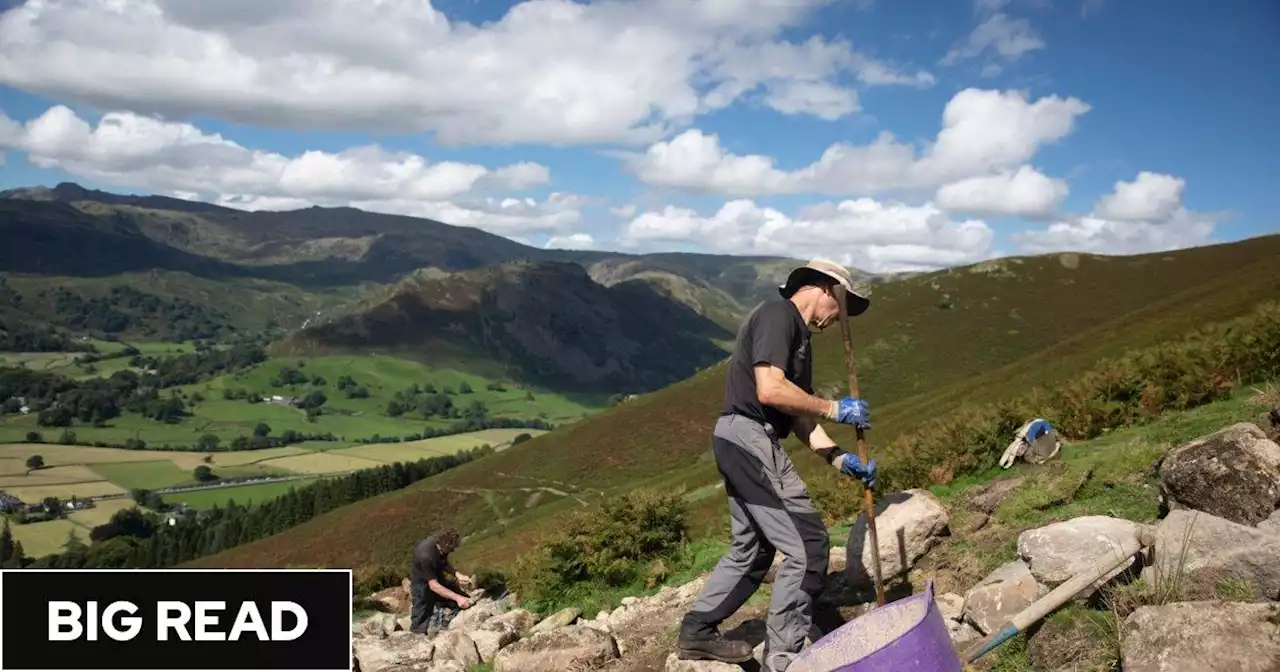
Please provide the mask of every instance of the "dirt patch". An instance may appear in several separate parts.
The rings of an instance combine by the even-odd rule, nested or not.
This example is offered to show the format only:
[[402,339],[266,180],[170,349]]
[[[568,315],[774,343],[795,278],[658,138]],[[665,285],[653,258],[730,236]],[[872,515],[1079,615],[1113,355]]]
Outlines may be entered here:
[[1033,670],[1069,670],[1073,672],[1114,670],[1118,652],[1110,647],[1104,625],[1084,617],[1071,615],[1043,621],[1030,637],[1026,651]]

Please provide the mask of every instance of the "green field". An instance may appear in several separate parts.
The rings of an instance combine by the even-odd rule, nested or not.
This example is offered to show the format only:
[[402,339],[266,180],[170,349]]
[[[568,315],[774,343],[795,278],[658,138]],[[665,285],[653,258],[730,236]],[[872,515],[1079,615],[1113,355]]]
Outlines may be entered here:
[[[108,463],[94,465],[92,470],[104,478],[127,490],[138,489],[155,489],[196,484],[191,471],[178,468],[174,462],[166,460],[144,462]],[[216,475],[222,478],[232,478],[266,476],[285,476],[294,473],[284,469],[271,467],[261,464],[248,464],[237,466],[226,466],[214,465]]]
[[[875,307],[851,322],[861,392],[873,408],[873,427],[867,435],[870,452],[891,469],[897,456],[876,452],[897,437],[927,426],[931,419],[966,404],[1016,398],[1033,388],[1071,380],[1103,358],[1156,343],[1178,340],[1201,325],[1250,313],[1260,301],[1280,296],[1280,235],[1229,244],[1135,257],[1056,255],[1002,260],[927,274],[875,287]],[[279,562],[322,562],[359,569],[397,560],[406,540],[449,522],[457,524],[470,541],[459,553],[467,562],[510,568],[517,557],[560,526],[561,516],[601,497],[642,487],[698,491],[720,479],[710,454],[710,434],[722,400],[724,368],[720,364],[658,392],[647,394],[477,463],[463,465],[425,483],[335,511],[275,537],[209,558],[204,566],[275,566]],[[814,337],[815,388],[823,395],[843,394],[848,382],[838,328]],[[785,445],[821,507],[849,485],[792,437]],[[717,537],[726,531],[722,496],[706,496],[693,503],[690,520],[695,538]],[[835,425],[827,431],[847,449],[854,445],[852,431]],[[322,542],[333,537],[361,541],[329,552]],[[527,506],[538,487],[555,489],[568,497],[545,492]],[[997,437],[1000,449],[1009,439]]]
[[290,481],[222,487],[213,489],[178,493],[166,496],[166,501],[183,504],[196,509],[208,509],[214,506],[224,506],[231,500],[240,505],[260,504],[262,502],[284,494],[292,488],[301,488],[317,479],[298,479]]
[[[309,477],[280,482],[235,485],[163,495],[166,501],[201,509],[224,505],[231,499],[240,504],[257,504],[331,474],[448,454],[487,444],[499,449],[520,433],[541,434],[536,430],[494,429],[411,442],[376,444],[344,448],[347,444],[325,442],[271,449],[211,453],[214,473],[223,478],[308,474]],[[0,444],[0,489],[32,503],[47,496],[87,498],[107,494],[121,494],[135,488],[153,489],[195,485],[191,470],[202,463],[206,453],[178,451],[148,451],[42,444]],[[106,522],[115,511],[134,506],[132,499],[99,500],[96,507],[68,514],[68,519],[11,526],[16,539],[23,543],[26,553],[34,557],[59,550],[73,528],[87,542],[89,529]],[[27,456],[40,453],[50,467],[27,473],[24,462]],[[337,447],[329,452],[318,449]]]
[[500,450],[508,445],[516,437],[524,433],[534,437],[546,433],[540,430],[522,429],[491,429],[464,434],[440,437],[410,442],[371,444],[361,445],[330,451],[389,464],[399,461],[415,460],[430,456],[450,454],[484,445],[488,445]]
[[[225,442],[252,434],[256,424],[266,423],[277,436],[288,429],[307,434],[330,434],[351,441],[376,437],[405,437],[431,429],[448,428],[462,419],[423,418],[414,412],[391,418],[384,412],[395,393],[415,385],[433,384],[440,390],[451,389],[454,406],[464,409],[474,402],[484,403],[490,418],[542,419],[555,425],[572,422],[599,409],[557,394],[504,383],[505,391],[487,390],[490,380],[449,369],[435,369],[417,362],[382,356],[363,357],[273,358],[248,370],[177,389],[184,394],[190,415],[176,424],[159,423],[128,412],[98,428],[78,423],[70,429],[79,441],[121,444],[132,439],[142,439],[150,447],[194,445],[204,434],[213,434]],[[0,443],[25,441],[28,432],[39,432],[46,441],[56,441],[64,429],[38,426],[36,414],[0,416]],[[305,412],[284,403],[270,402],[272,396],[301,398],[315,388],[327,396],[322,415],[309,422]],[[270,384],[283,366],[298,367],[309,378],[306,384],[276,387]],[[349,375],[369,392],[370,397],[349,399],[336,385],[342,375]],[[259,403],[223,399],[223,390],[230,388],[258,392],[266,401]],[[72,366],[58,372],[80,378],[89,375]],[[32,357],[51,358],[67,353],[43,353]],[[459,393],[464,382],[471,386],[472,393]],[[323,386],[311,383],[317,375],[325,380]],[[127,358],[100,363],[120,362],[127,366]],[[110,375],[106,366],[97,375]],[[151,344],[155,352],[164,344]]]

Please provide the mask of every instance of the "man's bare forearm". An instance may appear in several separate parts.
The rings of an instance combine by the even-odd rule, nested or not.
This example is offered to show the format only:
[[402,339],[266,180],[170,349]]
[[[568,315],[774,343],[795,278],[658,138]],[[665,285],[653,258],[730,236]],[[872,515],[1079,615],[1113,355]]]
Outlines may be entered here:
[[801,416],[796,419],[794,429],[796,436],[805,443],[812,450],[817,453],[838,470],[842,467],[844,451],[832,440],[815,418]]
[[429,588],[435,593],[440,596],[450,600],[456,601],[460,599],[465,599],[463,596],[451,590],[433,578],[428,584]]
[[834,416],[836,402],[809,394],[788,380],[783,378],[779,380],[770,380],[762,386],[760,397],[761,402],[792,415],[829,418]]

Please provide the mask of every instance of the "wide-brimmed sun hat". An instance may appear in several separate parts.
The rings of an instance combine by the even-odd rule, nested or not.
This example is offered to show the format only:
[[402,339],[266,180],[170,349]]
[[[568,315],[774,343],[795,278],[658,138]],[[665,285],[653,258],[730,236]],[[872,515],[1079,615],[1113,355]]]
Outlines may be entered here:
[[852,275],[844,266],[825,259],[814,259],[791,271],[785,283],[779,286],[779,292],[783,298],[790,299],[799,288],[811,283],[815,273],[835,280],[844,288],[846,297],[846,315],[856,316],[865,312],[870,305],[869,288],[855,284]]

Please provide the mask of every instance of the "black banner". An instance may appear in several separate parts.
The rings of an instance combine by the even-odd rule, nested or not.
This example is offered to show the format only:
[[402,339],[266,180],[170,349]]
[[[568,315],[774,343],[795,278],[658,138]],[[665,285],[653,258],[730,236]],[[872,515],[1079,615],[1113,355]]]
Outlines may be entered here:
[[0,570],[0,670],[296,670],[331,671],[351,669],[352,580],[350,570],[139,570],[22,570]]

